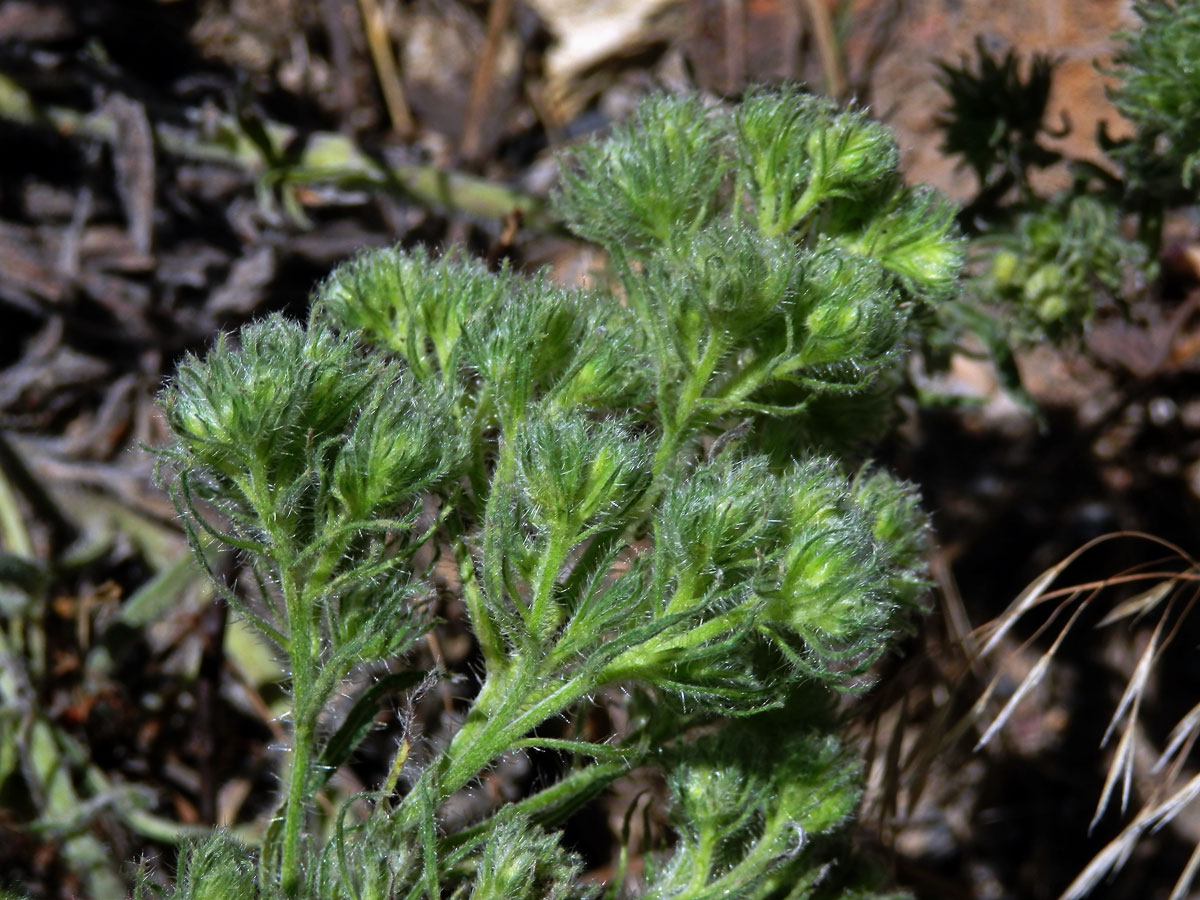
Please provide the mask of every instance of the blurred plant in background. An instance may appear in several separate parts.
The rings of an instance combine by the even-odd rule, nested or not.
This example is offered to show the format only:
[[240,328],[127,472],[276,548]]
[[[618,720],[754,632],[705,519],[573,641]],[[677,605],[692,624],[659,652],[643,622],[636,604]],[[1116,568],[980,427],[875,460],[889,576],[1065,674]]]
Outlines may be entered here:
[[1135,128],[1132,136],[1120,141],[1106,141],[1108,153],[1120,167],[1120,177],[1126,205],[1139,216],[1139,236],[1154,251],[1159,245],[1164,210],[1193,204],[1195,199],[1195,174],[1200,154],[1200,84],[1196,77],[1196,61],[1200,52],[1200,5],[1191,0],[1158,3],[1141,0],[1133,6],[1143,25],[1138,30],[1123,34],[1124,44],[1114,61],[1114,73],[1120,79],[1110,96],[1119,111]]
[[1124,300],[1133,273],[1146,270],[1148,255],[1145,246],[1122,238],[1119,211],[1096,197],[1087,195],[1067,196],[1035,205],[1032,210],[1018,214],[1010,230],[987,231],[977,237],[974,247],[987,257],[971,285],[982,301],[996,302],[1007,314],[1008,335],[1015,344],[1028,345],[1045,339],[1057,343],[1080,337],[1099,307]]
[[[1165,59],[1184,51],[1196,12],[1192,3],[1169,12],[1156,3],[1137,6],[1148,27],[1126,36],[1126,49],[1116,57],[1122,79],[1111,95],[1118,109],[1129,114],[1136,135],[1117,142],[1100,133],[1100,146],[1108,152],[1112,167],[1066,158],[1045,141],[1066,134],[1048,130],[1046,118],[1056,62],[1036,54],[1024,68],[1011,50],[999,61],[979,39],[976,60],[942,66],[942,85],[951,100],[941,121],[944,152],[960,157],[978,178],[977,196],[961,212],[960,220],[970,239],[970,276],[961,302],[947,305],[946,327],[950,333],[974,332],[997,362],[1009,390],[1024,397],[1012,359],[1012,349],[1044,341],[1076,343],[1099,311],[1125,317],[1131,303],[1156,275],[1164,210],[1191,201],[1180,190],[1188,173],[1171,140],[1161,136],[1161,117],[1149,111],[1170,101],[1179,115],[1190,85],[1173,88],[1165,81],[1154,98],[1143,96],[1154,71],[1171,69]],[[1038,171],[1066,162],[1072,173],[1072,185],[1051,198],[1043,196],[1033,182]],[[1173,187],[1162,180],[1170,171]],[[1170,78],[1179,83],[1180,68]],[[1153,153],[1155,145],[1169,152]]]

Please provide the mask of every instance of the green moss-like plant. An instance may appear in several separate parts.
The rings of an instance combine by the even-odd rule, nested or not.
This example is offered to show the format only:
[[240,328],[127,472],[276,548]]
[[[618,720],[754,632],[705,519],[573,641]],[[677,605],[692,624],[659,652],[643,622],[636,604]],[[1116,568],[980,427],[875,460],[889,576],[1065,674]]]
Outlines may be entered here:
[[[554,831],[571,812],[638,766],[661,766],[672,791],[676,839],[658,850],[644,880],[614,880],[606,894],[693,900],[868,896],[870,880],[837,836],[858,801],[858,767],[838,738],[830,691],[856,688],[921,606],[926,523],[912,488],[856,458],[889,421],[891,390],[918,311],[952,291],[962,253],[944,202],[899,183],[894,140],[883,126],[793,89],[755,92],[736,109],[666,96],[648,99],[628,125],[569,157],[556,207],[579,234],[602,243],[613,261],[613,285],[586,295],[452,258],[398,250],[372,251],[336,270],[319,290],[307,325],[270,316],[181,366],[161,398],[177,442],[162,453],[165,477],[197,543],[211,538],[241,553],[258,588],[225,592],[244,617],[278,647],[290,667],[291,728],[278,817],[255,852],[222,837],[184,851],[173,896],[192,900],[226,882],[239,897],[557,900],[596,893]],[[456,560],[459,594],[478,648],[479,687],[448,746],[400,749],[388,781],[329,820],[317,816],[316,796],[365,735],[381,696],[414,688],[428,673],[395,673],[375,683],[331,734],[321,716],[356,668],[404,656],[434,623],[432,568],[438,557]],[[461,830],[444,830],[440,810],[508,752],[547,747],[575,760],[563,778]],[[610,687],[626,691],[630,728],[609,738],[545,737],[545,723],[579,712]]]

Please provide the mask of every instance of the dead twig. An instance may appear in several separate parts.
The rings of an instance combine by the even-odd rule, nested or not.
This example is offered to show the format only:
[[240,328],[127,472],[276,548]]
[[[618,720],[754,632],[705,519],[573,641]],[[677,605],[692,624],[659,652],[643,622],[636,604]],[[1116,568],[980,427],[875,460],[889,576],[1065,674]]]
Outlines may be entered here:
[[368,46],[393,130],[404,139],[410,139],[415,131],[414,122],[404,92],[403,83],[397,67],[388,32],[386,20],[377,0],[358,0]]
[[514,0],[492,0],[489,9],[486,35],[478,66],[472,81],[458,153],[463,160],[475,162],[480,155],[482,147],[483,123],[485,106],[492,93],[497,58],[500,42],[511,18]]
[[840,51],[837,44],[832,21],[827,5],[821,0],[805,0],[825,80],[827,93],[835,99],[842,99],[845,91],[846,79]]

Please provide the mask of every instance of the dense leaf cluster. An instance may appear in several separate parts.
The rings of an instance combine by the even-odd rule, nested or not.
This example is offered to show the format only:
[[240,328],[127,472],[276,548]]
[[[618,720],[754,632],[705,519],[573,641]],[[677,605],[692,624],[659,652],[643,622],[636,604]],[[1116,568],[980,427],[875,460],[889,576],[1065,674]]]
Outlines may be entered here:
[[976,284],[989,299],[1001,301],[1010,316],[1009,329],[1016,340],[1035,341],[1045,337],[1058,342],[1082,332],[1103,298],[1120,298],[1131,273],[1146,265],[1146,248],[1121,236],[1117,211],[1094,197],[1079,196],[1048,204],[1019,216],[1010,231],[991,234],[985,242],[992,251],[990,261]]
[[940,83],[948,95],[949,105],[937,121],[943,132],[942,151],[947,155],[961,157],[978,179],[978,194],[996,199],[1004,192],[1024,183],[1027,170],[1049,166],[1061,159],[1061,155],[1043,145],[1041,139],[1046,132],[1046,116],[1056,62],[1051,57],[1034,54],[1024,74],[1017,54],[1011,49],[1001,58],[992,55],[981,37],[976,39],[976,60],[964,59],[959,66],[941,63]]
[[[918,310],[950,292],[962,257],[949,209],[936,195],[901,184],[891,134],[862,115],[790,89],[752,94],[739,108],[707,107],[695,99],[652,98],[607,141],[577,150],[556,203],[576,232],[603,243],[613,262],[612,282],[589,294],[423,251],[371,251],[339,269],[320,288],[307,326],[269,317],[182,367],[162,398],[178,443],[163,454],[174,493],[199,545],[217,540],[248,560],[256,589],[229,598],[286,656],[291,666],[292,734],[281,819],[265,834],[255,873],[223,837],[186,854],[176,896],[204,897],[199,870],[214,867],[244,895],[326,898],[569,898],[591,893],[549,827],[638,765],[661,765],[673,790],[678,838],[641,882],[614,880],[609,894],[686,899],[848,896],[871,880],[860,867],[828,874],[842,848],[834,834],[857,803],[857,769],[837,741],[827,690],[855,687],[921,604],[926,525],[912,488],[875,467],[840,463],[834,452],[863,447],[889,422],[888,398]],[[434,560],[454,557],[484,677],[454,740],[415,765],[405,744],[365,818],[347,803],[332,823],[316,818],[313,797],[360,740],[385,681],[331,735],[320,729],[320,714],[353,667],[402,654],[429,626]],[[505,753],[539,745],[576,757],[571,774],[461,833],[441,833],[437,811]],[[542,736],[545,723],[576,711],[607,686],[628,692],[631,729],[607,742]]]
[[1136,127],[1135,139],[1117,147],[1114,154],[1126,165],[1130,177],[1148,188],[1159,176],[1168,176],[1190,190],[1200,161],[1200,37],[1200,4],[1193,0],[1175,0],[1155,2],[1138,1],[1133,8],[1143,23],[1138,30],[1124,34],[1125,44],[1114,60],[1121,81],[1110,94],[1116,107]]
[[[954,346],[963,332],[971,332],[989,348],[1013,394],[1024,397],[1012,359],[1012,347],[1046,340],[1062,342],[1078,338],[1105,305],[1126,312],[1131,287],[1148,282],[1153,274],[1165,209],[1177,201],[1191,165],[1180,154],[1189,120],[1187,93],[1196,87],[1184,61],[1200,30],[1196,4],[1135,4],[1147,26],[1130,35],[1117,58],[1121,79],[1111,93],[1116,104],[1135,126],[1134,136],[1114,141],[1101,125],[1098,145],[1110,155],[1110,165],[1068,159],[1045,140],[1064,136],[1070,125],[1065,115],[1061,133],[1050,131],[1046,119],[1057,61],[1035,54],[1025,66],[1011,49],[1000,59],[991,54],[982,38],[976,42],[976,59],[940,66],[949,104],[938,122],[944,133],[943,150],[958,156],[978,176],[978,192],[960,217],[974,238],[970,246],[972,275],[962,299],[945,304],[931,344]],[[1047,199],[1034,185],[1034,171],[1065,162],[1073,177],[1070,187]],[[1136,240],[1128,235],[1136,221]]]

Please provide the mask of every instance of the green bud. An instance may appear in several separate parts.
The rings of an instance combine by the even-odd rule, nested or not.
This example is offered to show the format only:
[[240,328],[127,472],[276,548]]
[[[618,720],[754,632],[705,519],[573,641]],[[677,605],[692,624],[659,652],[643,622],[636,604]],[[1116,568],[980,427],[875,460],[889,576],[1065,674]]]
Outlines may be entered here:
[[785,490],[793,499],[786,524],[787,536],[777,556],[775,580],[764,587],[764,620],[800,642],[802,650],[785,642],[779,645],[791,660],[816,676],[841,681],[848,675],[861,673],[884,650],[888,639],[900,625],[899,611],[913,605],[922,587],[919,555],[922,545],[917,538],[894,545],[885,542],[897,529],[919,528],[923,521],[916,509],[914,496],[903,486],[887,479],[862,476],[849,484],[830,460],[814,459],[798,465],[785,477]]
[[1059,321],[1069,314],[1070,308],[1065,295],[1054,293],[1044,297],[1037,305],[1037,316],[1042,323],[1049,324]]
[[774,615],[782,616],[789,628],[812,645],[823,649],[848,647],[861,630],[865,622],[879,617],[877,607],[881,601],[872,584],[864,579],[872,573],[858,551],[845,547],[848,542],[861,538],[861,533],[845,525],[836,528],[810,529],[798,535],[788,554],[779,584],[777,598],[783,602],[783,608],[777,606]]
[[704,753],[702,747],[700,752],[689,755],[688,761],[673,771],[670,786],[680,813],[680,822],[696,834],[706,832],[728,834],[746,825],[759,811],[757,807],[765,798],[761,796],[762,785],[749,777],[743,767],[736,765],[737,757],[719,756],[717,752]]
[[638,405],[650,392],[644,330],[630,311],[622,307],[605,308],[612,305],[581,299],[581,304],[589,304],[582,342],[575,351],[567,374],[546,396],[561,411],[576,411],[581,407],[604,410],[622,410]]
[[1063,285],[1063,274],[1060,266],[1054,263],[1048,263],[1037,268],[1030,276],[1025,285],[1023,292],[1025,297],[1028,301],[1035,302],[1048,295],[1061,289]]
[[928,518],[920,507],[920,498],[914,486],[895,478],[885,471],[864,469],[852,481],[851,490],[853,499],[866,513],[876,543],[878,558],[886,574],[890,599],[904,607],[913,607],[928,590],[927,559],[930,529]]
[[317,291],[316,309],[340,328],[360,331],[369,341],[403,356],[421,381],[438,372],[447,383],[457,376],[460,337],[465,323],[494,309],[515,287],[515,279],[508,271],[493,275],[479,261],[432,257],[422,248],[410,251],[395,248],[369,251],[335,269]]
[[405,373],[383,373],[371,395],[365,399],[353,426],[339,446],[333,470],[333,492],[351,520],[385,514],[399,502],[415,497],[418,491],[454,476],[465,457],[458,422],[440,396],[429,391],[421,392],[414,380]]
[[1079,332],[1095,311],[1099,299],[1107,298],[1123,304],[1125,288],[1132,272],[1147,272],[1146,248],[1122,237],[1117,211],[1094,196],[1076,196],[1045,204],[1019,217],[1010,235],[1005,236],[1006,248],[997,253],[996,260],[1005,254],[1016,256],[1019,261],[1010,279],[1001,281],[995,264],[981,279],[980,292],[1007,302],[1013,336],[1023,340],[1060,339]]
[[[766,234],[783,234],[792,230],[823,199],[819,191],[806,195],[806,190],[822,173],[815,170],[809,142],[831,115],[834,107],[830,102],[788,86],[776,90],[755,90],[746,95],[736,114],[738,151],[741,174],[757,215],[760,230]],[[805,206],[797,209],[803,197]]]
[[240,349],[223,337],[203,360],[188,356],[162,398],[168,421],[193,466],[217,476],[240,480],[244,487],[252,472],[280,491],[307,471],[317,447],[344,432],[359,403],[376,380],[380,362],[367,363],[351,341],[336,337],[329,329],[317,326],[310,331],[277,315],[242,329]]
[[761,565],[778,540],[785,497],[764,458],[753,458],[742,461],[720,459],[699,467],[688,477],[670,489],[655,527],[656,546],[664,557],[664,565],[696,581],[695,590],[701,595],[708,584],[743,579]]
[[826,249],[814,255],[807,267],[801,293],[801,309],[807,310],[804,322],[804,339],[795,360],[810,367],[847,362],[863,367],[876,363],[891,352],[907,321],[894,292],[885,282],[882,270],[867,261]]
[[1016,279],[1020,264],[1020,258],[1016,253],[1006,250],[1001,250],[994,255],[991,262],[991,277],[998,285],[1005,286],[1010,284]]
[[252,859],[241,845],[223,832],[218,832],[203,842],[186,847],[181,851],[178,869],[175,896],[178,900],[229,900],[233,898],[253,898],[259,896]]
[[590,892],[580,890],[576,882],[581,870],[580,859],[560,847],[557,836],[545,833],[509,807],[496,818],[478,861],[470,900],[565,900],[569,897],[586,898]]
[[644,442],[628,435],[621,427],[610,422],[589,423],[577,416],[558,418],[544,418],[531,422],[515,436],[520,489],[528,501],[531,517],[549,527],[557,523],[576,533],[587,526],[602,527],[619,521],[649,484],[649,451]]
[[464,362],[475,372],[474,397],[486,396],[497,409],[497,417],[502,424],[511,425],[523,418],[529,405],[536,399],[552,392],[561,379],[573,371],[579,349],[586,335],[587,319],[577,296],[545,282],[526,282],[490,315],[474,318],[463,331]]
[[753,92],[745,98],[737,114],[740,162],[758,218],[760,230],[769,235],[790,232],[810,217],[814,210],[836,198],[862,199],[873,192],[879,182],[894,176],[898,159],[896,143],[886,127],[867,119],[860,111],[840,111],[830,101],[787,88]]
[[687,256],[690,271],[691,289],[699,291],[714,327],[736,336],[752,333],[773,315],[781,312],[793,302],[802,270],[794,243],[784,238],[769,238],[743,227],[723,226],[706,230],[691,244]]
[[772,812],[769,821],[793,823],[802,827],[807,835],[820,835],[840,826],[853,814],[859,799],[857,780],[859,765],[842,747],[839,741],[831,735],[812,734],[787,746],[783,760],[777,763],[779,771],[773,774],[779,793],[778,805]]
[[872,259],[895,275],[907,292],[921,299],[934,301],[946,296],[956,286],[964,258],[964,243],[955,224],[955,209],[931,187],[898,187],[889,200],[872,209],[866,224],[856,236],[838,239],[849,250]]
[[813,129],[806,143],[809,156],[814,160],[813,167],[829,196],[840,195],[857,196],[895,171],[899,161],[897,143],[886,125],[868,119],[862,112],[845,112],[836,115],[826,123]]
[[[791,875],[783,883],[796,882],[798,872],[787,872],[791,865],[807,870],[798,853],[814,838],[841,825],[852,813],[858,801],[858,767],[834,737],[799,728],[784,713],[769,713],[740,720],[736,727],[728,727],[678,748],[668,782],[674,803],[673,816],[682,834],[676,857],[684,871],[664,868],[663,880],[682,876],[693,881],[702,874],[714,893],[756,897],[774,870]],[[694,871],[697,864],[707,867],[701,873]],[[702,845],[708,852],[697,855]]]
[[616,127],[607,142],[578,147],[562,170],[563,181],[553,201],[555,210],[577,234],[625,254],[641,255],[655,248],[686,246],[688,239],[708,221],[714,210],[717,189],[729,166],[721,151],[720,119],[697,100],[657,96],[644,99],[628,125]]

